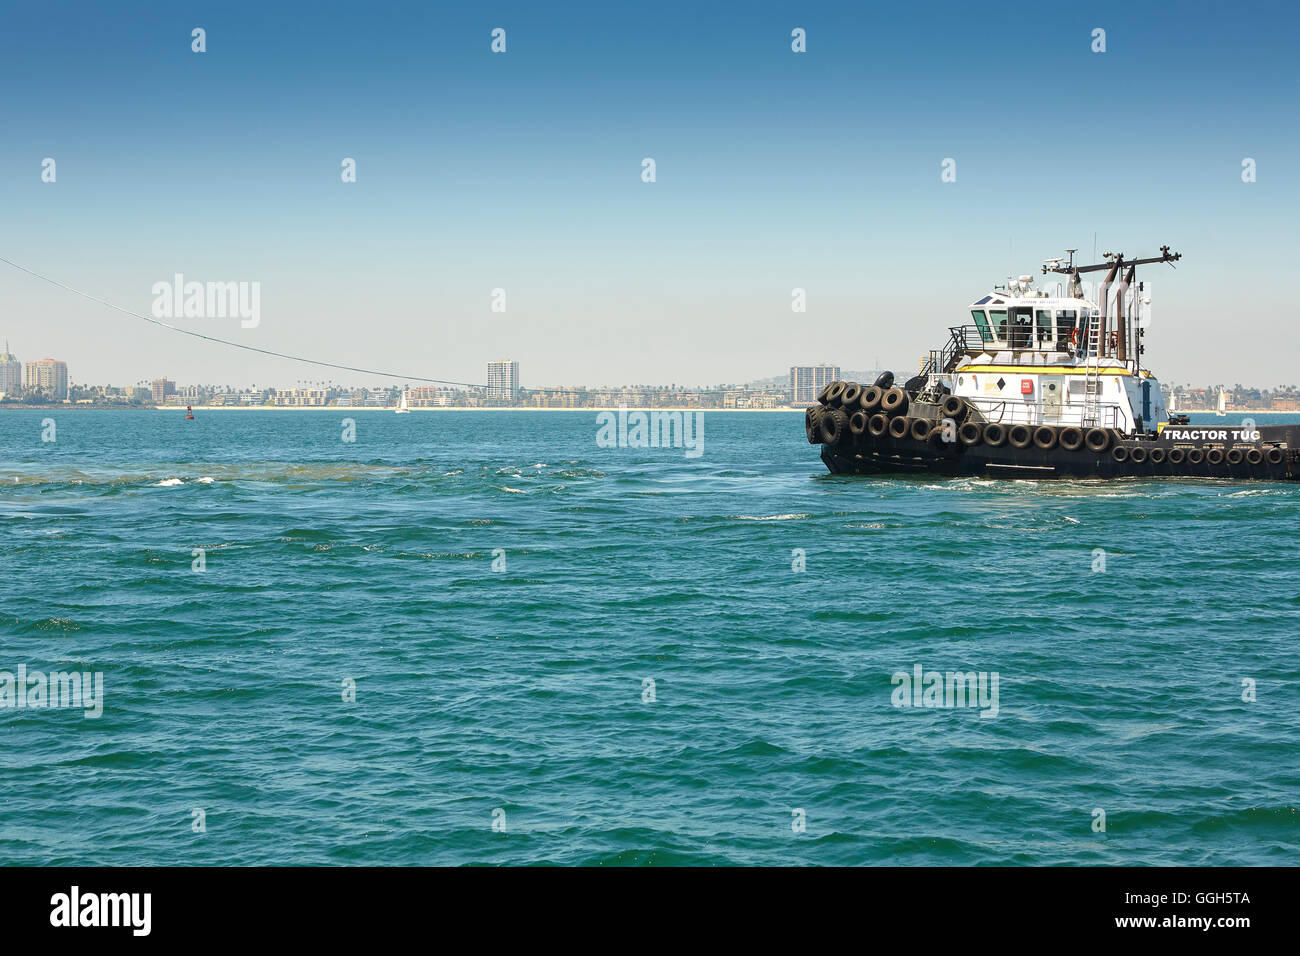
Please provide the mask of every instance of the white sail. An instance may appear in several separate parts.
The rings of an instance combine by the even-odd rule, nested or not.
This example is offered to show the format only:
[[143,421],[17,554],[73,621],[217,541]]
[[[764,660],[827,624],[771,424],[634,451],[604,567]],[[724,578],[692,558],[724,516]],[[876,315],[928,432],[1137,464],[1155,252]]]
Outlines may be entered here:
[[1225,390],[1221,387],[1218,395],[1216,415],[1221,416],[1225,415],[1226,411],[1226,395]]
[[398,414],[409,413],[407,390],[404,388],[401,394],[400,403],[399,407],[394,411]]

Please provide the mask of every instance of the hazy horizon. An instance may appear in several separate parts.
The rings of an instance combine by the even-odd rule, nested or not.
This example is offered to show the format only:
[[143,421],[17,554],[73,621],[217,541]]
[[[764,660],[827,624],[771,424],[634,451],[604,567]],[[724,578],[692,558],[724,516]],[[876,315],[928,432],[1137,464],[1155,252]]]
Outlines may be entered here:
[[[189,328],[262,348],[414,376],[482,383],[487,360],[515,358],[524,385],[743,383],[819,362],[908,373],[993,285],[1075,247],[1084,261],[1110,250],[1146,257],[1165,243],[1184,255],[1178,269],[1146,267],[1154,308],[1144,359],[1164,382],[1291,384],[1292,306],[1275,279],[1291,265],[1297,190],[1293,8],[1090,6],[1085,12],[1026,4],[981,11],[950,3],[912,9],[756,4],[739,13],[668,4],[653,9],[502,4],[485,13],[420,5],[293,4],[276,9],[240,2],[224,5],[143,3],[128,11],[75,2],[12,9],[0,43],[0,77],[33,94],[5,103],[0,178],[7,227],[0,255],[122,308],[150,315],[153,285],[179,274],[197,281],[260,283],[260,324],[244,329],[236,319],[175,320]],[[123,385],[164,376],[183,384],[375,384],[375,379],[241,352],[159,329],[0,265],[0,336],[22,360],[62,358],[76,383]],[[1220,319],[1254,328],[1241,348],[1216,340]],[[191,52],[192,28],[206,29],[206,53]],[[793,28],[806,29],[807,53],[791,52]],[[507,30],[507,52],[490,52],[495,27]],[[807,312],[791,312],[792,289],[806,290]],[[356,159],[356,183],[340,181],[343,159]],[[656,182],[642,182],[642,158],[656,160]],[[956,159],[956,182],[940,182],[944,159]],[[1094,28],[1106,30],[1106,53],[1092,53]],[[56,182],[41,181],[44,158],[57,161]],[[1257,182],[1242,182],[1243,159],[1257,163]],[[493,290],[505,289],[506,312],[492,312]]]

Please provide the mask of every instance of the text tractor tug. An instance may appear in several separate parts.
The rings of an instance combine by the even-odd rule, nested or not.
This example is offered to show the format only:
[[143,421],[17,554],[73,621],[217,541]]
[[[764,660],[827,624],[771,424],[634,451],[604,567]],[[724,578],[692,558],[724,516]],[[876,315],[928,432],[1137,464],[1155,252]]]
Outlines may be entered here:
[[[1030,275],[996,288],[969,306],[973,324],[950,327],[950,342],[927,357],[919,374],[900,387],[886,371],[871,385],[837,381],[827,386],[804,416],[808,442],[823,445],[822,459],[833,474],[924,473],[1020,478],[1200,477],[1285,480],[1300,480],[1300,426],[1189,426],[1186,416],[1169,415],[1157,379],[1143,366],[1141,307],[1150,301],[1136,277],[1137,265],[1173,263],[1182,257],[1163,246],[1159,257],[1126,260],[1122,253],[1106,253],[1104,264],[1076,265],[1073,258],[1048,260],[1042,270],[1070,277],[1065,297],[1033,289]],[[1084,298],[1080,274],[1107,271],[1095,303]]]

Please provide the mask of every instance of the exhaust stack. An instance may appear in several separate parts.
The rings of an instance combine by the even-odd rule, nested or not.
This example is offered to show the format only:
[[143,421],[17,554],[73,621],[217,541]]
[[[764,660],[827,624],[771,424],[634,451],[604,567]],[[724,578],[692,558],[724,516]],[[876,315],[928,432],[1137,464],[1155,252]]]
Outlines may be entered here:
[[1122,254],[1118,254],[1100,288],[1099,301],[1100,314],[1099,319],[1099,338],[1097,351],[1099,356],[1105,356],[1107,352],[1108,323],[1107,304],[1108,292],[1118,273],[1123,260]]
[[1134,286],[1136,269],[1135,265],[1130,265],[1125,277],[1118,288],[1117,303],[1117,358],[1122,362],[1127,361],[1131,334],[1130,318],[1124,307],[1124,298],[1129,289],[1133,289],[1133,302],[1136,303],[1136,290]]

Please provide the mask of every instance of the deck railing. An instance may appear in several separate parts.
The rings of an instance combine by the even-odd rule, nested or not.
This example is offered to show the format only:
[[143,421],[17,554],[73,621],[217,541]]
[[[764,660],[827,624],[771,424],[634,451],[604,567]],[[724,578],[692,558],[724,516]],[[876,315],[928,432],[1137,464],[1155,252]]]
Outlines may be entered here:
[[950,341],[943,351],[970,355],[1001,350],[1039,350],[1077,353],[1077,346],[1071,346],[1068,336],[1042,335],[1036,327],[1016,326],[1008,328],[1004,338],[996,337],[993,330],[985,332],[975,325],[950,326]]
[[[968,401],[990,422],[1009,424],[1021,422],[1031,424],[1082,425],[1085,412],[1083,406],[1075,404],[1061,404],[1049,406],[1041,401],[1027,401],[997,398],[968,397]],[[1096,422],[1087,422],[1087,427],[1093,426],[1118,428],[1123,420],[1120,405],[1112,403],[1096,405]]]

